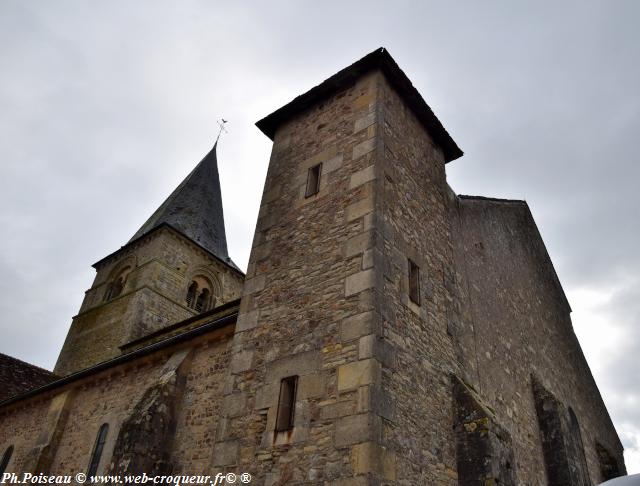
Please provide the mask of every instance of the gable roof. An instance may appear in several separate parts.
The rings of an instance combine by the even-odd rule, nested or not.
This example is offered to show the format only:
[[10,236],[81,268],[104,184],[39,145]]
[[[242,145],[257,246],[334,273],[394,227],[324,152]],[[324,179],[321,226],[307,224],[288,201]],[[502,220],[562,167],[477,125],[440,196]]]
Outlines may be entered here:
[[348,67],[340,71],[323,82],[256,123],[257,127],[272,140],[278,127],[285,121],[351,85],[364,74],[377,69],[383,72],[390,83],[399,94],[434,140],[443,150],[446,163],[463,156],[462,151],[448,133],[406,75],[400,68],[385,48],[382,47],[365,56]]

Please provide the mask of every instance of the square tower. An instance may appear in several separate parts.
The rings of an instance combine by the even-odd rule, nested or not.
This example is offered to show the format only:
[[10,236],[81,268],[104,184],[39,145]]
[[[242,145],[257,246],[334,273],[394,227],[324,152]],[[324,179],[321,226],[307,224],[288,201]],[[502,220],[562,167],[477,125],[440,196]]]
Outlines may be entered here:
[[463,154],[386,51],[380,48],[256,124],[274,142],[245,283],[225,391],[225,406],[214,454],[214,465],[246,470],[274,485],[284,481],[335,484],[376,484],[380,481],[448,481],[455,468],[455,451],[450,438],[452,426],[450,374],[459,368],[446,323],[453,299],[447,280],[452,278],[452,248],[448,226],[444,164]]

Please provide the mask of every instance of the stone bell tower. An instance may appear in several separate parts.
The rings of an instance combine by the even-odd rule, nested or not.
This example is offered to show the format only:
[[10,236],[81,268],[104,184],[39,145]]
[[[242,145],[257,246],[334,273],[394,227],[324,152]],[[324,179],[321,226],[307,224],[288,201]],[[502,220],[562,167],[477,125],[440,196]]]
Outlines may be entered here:
[[450,440],[451,406],[450,372],[457,367],[452,341],[447,332],[447,317],[452,299],[448,286],[452,256],[446,213],[445,164],[463,154],[385,49],[378,49],[256,124],[274,142],[244,288],[225,388],[225,402],[212,465],[251,473],[268,485],[305,482],[316,484],[359,485],[399,481],[415,485],[425,477],[444,482],[455,468],[455,451]]
[[219,305],[239,297],[243,279],[242,273],[228,256],[217,162],[217,148],[215,144],[212,149],[124,246],[93,265],[97,273],[91,288],[87,291],[79,312],[74,318],[54,371],[59,375],[66,375],[117,356],[129,350],[145,337],[170,325],[207,311]]

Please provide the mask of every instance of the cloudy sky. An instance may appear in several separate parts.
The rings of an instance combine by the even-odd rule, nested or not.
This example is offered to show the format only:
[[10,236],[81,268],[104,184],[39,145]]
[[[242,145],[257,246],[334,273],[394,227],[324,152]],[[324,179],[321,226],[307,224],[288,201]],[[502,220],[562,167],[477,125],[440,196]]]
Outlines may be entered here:
[[0,0],[0,336],[0,351],[51,369],[71,321],[94,277],[91,264],[123,245],[212,145],[220,116],[231,121],[218,152],[230,254],[245,269],[269,155],[270,141],[253,125],[257,120],[375,48],[387,47],[466,154],[448,166],[449,183],[460,193],[528,200],[571,304],[575,329],[625,446],[629,472],[640,472],[640,236],[638,203],[640,111],[640,1],[426,2],[362,2],[66,1]]

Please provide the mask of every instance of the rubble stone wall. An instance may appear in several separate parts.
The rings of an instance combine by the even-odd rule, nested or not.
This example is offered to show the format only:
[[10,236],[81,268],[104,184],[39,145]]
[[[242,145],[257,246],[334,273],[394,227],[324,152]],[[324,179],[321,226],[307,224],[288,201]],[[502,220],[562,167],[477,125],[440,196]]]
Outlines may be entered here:
[[[0,447],[3,451],[11,444],[15,449],[6,472],[34,472],[36,465],[48,462],[48,466],[37,471],[55,474],[66,474],[87,471],[97,434],[102,424],[110,425],[106,442],[98,470],[99,474],[106,473],[119,437],[123,445],[119,450],[133,455],[145,459],[161,450],[163,455],[155,466],[167,465],[175,472],[182,471],[188,474],[209,474],[212,459],[214,438],[222,396],[223,379],[226,369],[233,325],[224,327],[173,348],[167,348],[157,352],[94,374],[60,388],[0,408]],[[151,421],[166,424],[166,428],[156,427],[146,431],[144,437],[135,434],[143,428],[139,419],[146,413]],[[188,358],[172,364],[181,353],[188,353]],[[58,418],[64,404],[64,421]],[[40,446],[52,444],[47,450]]]

